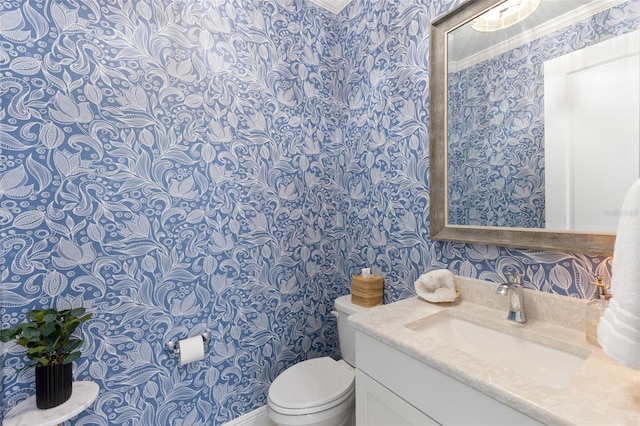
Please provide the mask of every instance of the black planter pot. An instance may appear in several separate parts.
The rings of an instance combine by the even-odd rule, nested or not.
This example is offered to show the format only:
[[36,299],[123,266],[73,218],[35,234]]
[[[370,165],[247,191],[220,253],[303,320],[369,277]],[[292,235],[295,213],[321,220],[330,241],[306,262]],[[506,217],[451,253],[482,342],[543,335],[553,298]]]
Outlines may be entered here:
[[72,364],[59,364],[61,365],[42,366],[35,367],[36,400],[36,404],[39,409],[46,409],[55,407],[65,402],[70,398],[72,391]]

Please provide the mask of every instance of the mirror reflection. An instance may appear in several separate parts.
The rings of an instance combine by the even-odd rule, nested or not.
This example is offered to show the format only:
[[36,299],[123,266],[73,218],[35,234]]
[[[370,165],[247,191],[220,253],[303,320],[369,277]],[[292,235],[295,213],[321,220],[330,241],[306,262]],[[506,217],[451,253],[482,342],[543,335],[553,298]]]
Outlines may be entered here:
[[457,225],[611,232],[615,232],[625,192],[640,175],[640,63],[639,0],[507,0],[447,34],[447,146],[446,167],[448,224]]

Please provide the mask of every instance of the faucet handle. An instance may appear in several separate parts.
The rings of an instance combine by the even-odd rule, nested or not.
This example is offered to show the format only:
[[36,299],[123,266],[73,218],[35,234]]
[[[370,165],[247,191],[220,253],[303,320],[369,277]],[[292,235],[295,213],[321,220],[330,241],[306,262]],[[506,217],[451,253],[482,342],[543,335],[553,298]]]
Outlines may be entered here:
[[521,285],[522,283],[522,278],[520,274],[516,272],[512,273],[511,273],[509,278],[509,282],[513,284],[517,284]]

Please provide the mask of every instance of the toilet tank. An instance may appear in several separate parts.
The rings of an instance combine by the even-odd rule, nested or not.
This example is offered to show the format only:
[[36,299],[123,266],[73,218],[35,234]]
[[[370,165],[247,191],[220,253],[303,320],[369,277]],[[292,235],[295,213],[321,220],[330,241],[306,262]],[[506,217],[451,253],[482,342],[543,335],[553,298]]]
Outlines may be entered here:
[[356,305],[351,302],[351,295],[349,294],[337,298],[334,303],[335,311],[334,311],[337,318],[337,325],[340,350],[343,358],[348,364],[355,367],[355,329],[349,324],[347,319],[349,315],[365,311],[369,308]]

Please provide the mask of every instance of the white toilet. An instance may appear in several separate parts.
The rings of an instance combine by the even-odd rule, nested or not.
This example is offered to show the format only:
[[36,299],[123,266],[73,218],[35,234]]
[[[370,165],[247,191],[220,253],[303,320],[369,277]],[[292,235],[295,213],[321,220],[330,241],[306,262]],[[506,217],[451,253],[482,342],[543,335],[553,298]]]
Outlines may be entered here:
[[339,343],[343,360],[336,361],[329,357],[324,357],[303,361],[287,369],[274,380],[269,389],[267,408],[268,417],[279,426],[341,426],[353,424],[355,403],[355,331],[347,322],[347,316],[368,309],[351,303],[351,294],[336,299],[334,304],[336,311],[332,312],[337,318]]

